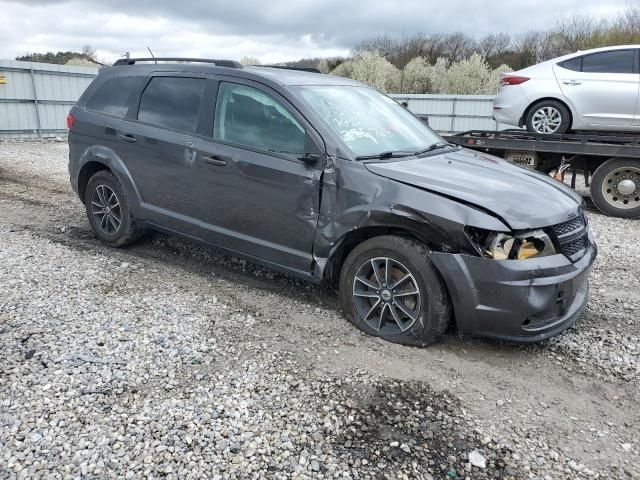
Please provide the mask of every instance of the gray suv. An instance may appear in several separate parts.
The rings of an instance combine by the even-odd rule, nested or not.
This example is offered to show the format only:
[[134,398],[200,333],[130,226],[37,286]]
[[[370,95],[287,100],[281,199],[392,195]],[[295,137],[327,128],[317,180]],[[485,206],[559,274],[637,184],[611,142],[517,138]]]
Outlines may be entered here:
[[389,97],[349,79],[305,71],[270,67],[244,67],[230,60],[177,59],[127,59],[103,69],[69,114],[70,179],[85,207],[90,225],[99,239],[115,248],[128,245],[149,229],[179,235],[311,281],[328,281],[338,286],[343,313],[359,330],[396,342],[423,346],[438,340],[453,320],[459,334],[522,341],[538,341],[560,332],[575,322],[587,303],[589,271],[596,255],[596,246],[583,211],[583,198],[553,179],[493,157],[448,144],[420,120]]

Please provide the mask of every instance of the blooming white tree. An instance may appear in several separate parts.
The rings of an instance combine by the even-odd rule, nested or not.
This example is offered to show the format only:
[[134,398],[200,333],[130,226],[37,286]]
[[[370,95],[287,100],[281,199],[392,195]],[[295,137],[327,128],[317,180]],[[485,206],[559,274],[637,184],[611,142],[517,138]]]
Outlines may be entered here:
[[331,73],[331,74],[344,77],[351,78],[353,70],[353,64],[352,60],[347,60],[336,67]]
[[494,70],[489,65],[480,55],[475,54],[468,58],[451,64],[443,57],[438,58],[434,65],[430,65],[425,58],[417,57],[410,60],[401,72],[377,52],[362,52],[352,59],[341,64],[330,73],[351,78],[384,92],[395,93],[407,93],[470,94],[495,94],[498,90],[501,74],[512,70],[508,65],[502,65]]
[[376,52],[363,52],[350,61],[345,62],[337,67],[332,73],[336,75],[345,76],[366,84],[383,92],[389,92],[398,91],[400,82],[400,72],[388,61]]
[[248,65],[246,66],[253,65],[259,65],[261,64],[260,60],[255,57],[247,56],[245,56],[240,59],[240,63],[243,65]]
[[399,93],[420,94],[431,92],[431,74],[432,67],[424,57],[415,57],[407,63],[401,74],[401,84]]
[[439,57],[436,62],[431,68],[429,73],[430,75],[430,81],[431,89],[429,93],[447,93],[448,85],[447,73],[449,65],[447,58]]
[[446,72],[445,91],[438,93],[461,94],[483,94],[496,93],[488,91],[491,87],[492,83],[492,72],[488,64],[484,61],[480,55],[475,54],[468,58],[452,64]]

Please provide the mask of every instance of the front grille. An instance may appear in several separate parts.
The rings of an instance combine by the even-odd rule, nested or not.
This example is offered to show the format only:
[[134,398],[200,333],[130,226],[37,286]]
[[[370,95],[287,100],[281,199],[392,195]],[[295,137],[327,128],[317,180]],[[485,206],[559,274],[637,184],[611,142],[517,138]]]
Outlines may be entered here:
[[556,235],[561,236],[579,229],[583,228],[585,224],[584,216],[580,215],[570,220],[552,227]]
[[561,250],[560,251],[570,259],[574,261],[581,257],[586,251],[588,244],[586,224],[586,220],[583,215],[579,215],[568,221],[555,225],[551,227]]
[[561,244],[561,249],[562,253],[571,258],[572,257],[585,249],[586,249],[586,237],[582,237],[568,243]]

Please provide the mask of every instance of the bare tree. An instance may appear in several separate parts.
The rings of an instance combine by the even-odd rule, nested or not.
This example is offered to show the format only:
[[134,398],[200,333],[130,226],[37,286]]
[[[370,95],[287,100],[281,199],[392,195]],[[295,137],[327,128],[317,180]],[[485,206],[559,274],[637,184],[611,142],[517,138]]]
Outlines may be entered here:
[[398,41],[390,36],[383,34],[363,40],[353,50],[354,55],[367,52],[378,52],[381,56],[386,58],[394,54],[398,48]]
[[478,52],[482,58],[487,59],[491,57],[503,54],[511,45],[511,39],[509,35],[505,33],[499,33],[497,34],[489,34],[482,38],[478,43]]

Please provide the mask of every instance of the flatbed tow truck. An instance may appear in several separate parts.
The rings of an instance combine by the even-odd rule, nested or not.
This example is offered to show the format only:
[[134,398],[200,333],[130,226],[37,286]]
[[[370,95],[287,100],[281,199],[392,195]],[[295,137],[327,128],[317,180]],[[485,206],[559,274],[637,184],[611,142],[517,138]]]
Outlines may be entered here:
[[567,170],[571,171],[571,187],[575,188],[577,175],[583,174],[585,187],[590,188],[591,199],[597,208],[607,215],[625,218],[640,218],[640,134],[609,132],[577,132],[559,135],[547,134],[543,135],[530,133],[519,128],[500,131],[475,130],[443,136],[447,141],[468,148],[483,151],[528,168],[552,175],[558,180],[563,181]]

